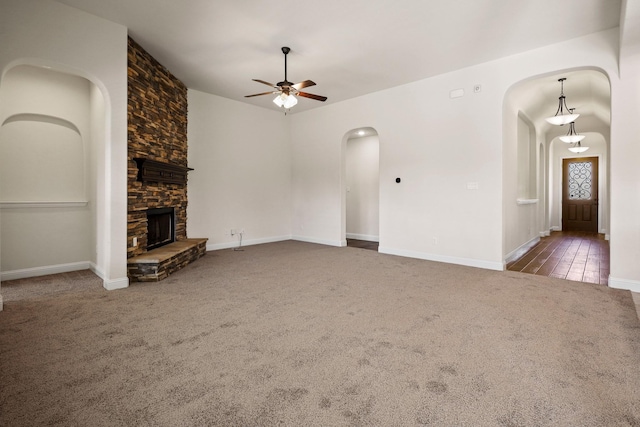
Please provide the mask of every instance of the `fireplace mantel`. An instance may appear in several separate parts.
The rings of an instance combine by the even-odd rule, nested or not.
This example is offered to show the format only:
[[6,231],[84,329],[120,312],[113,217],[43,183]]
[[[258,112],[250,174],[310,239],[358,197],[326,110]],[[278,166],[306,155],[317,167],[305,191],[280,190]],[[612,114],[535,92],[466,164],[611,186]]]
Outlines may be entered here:
[[134,158],[134,160],[137,164],[138,170],[137,180],[143,182],[156,182],[180,184],[185,185],[187,182],[187,172],[194,169],[175,164],[160,162],[144,158]]

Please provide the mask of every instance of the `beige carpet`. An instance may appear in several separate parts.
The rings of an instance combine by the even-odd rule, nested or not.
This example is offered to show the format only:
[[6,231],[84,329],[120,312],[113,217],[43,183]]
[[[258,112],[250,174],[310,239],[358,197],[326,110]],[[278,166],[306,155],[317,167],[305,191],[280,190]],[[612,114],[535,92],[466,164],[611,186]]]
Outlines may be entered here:
[[114,425],[327,426],[354,425],[399,426],[640,426],[640,326],[630,293],[605,287],[513,272],[496,272],[378,254],[365,249],[339,248],[290,241],[247,247],[243,252],[215,251],[158,284],[134,284],[126,290],[104,291],[99,280],[86,272],[2,283],[5,311],[0,314],[0,425],[110,426]]

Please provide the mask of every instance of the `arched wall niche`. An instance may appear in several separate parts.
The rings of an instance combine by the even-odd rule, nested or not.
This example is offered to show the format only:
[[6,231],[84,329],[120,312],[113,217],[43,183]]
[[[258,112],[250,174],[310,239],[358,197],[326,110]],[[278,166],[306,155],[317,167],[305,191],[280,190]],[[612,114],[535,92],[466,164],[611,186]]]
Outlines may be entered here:
[[0,199],[3,203],[69,201],[77,202],[87,200],[87,188],[85,168],[85,144],[77,127],[69,121],[52,116],[36,114],[17,114],[7,118],[0,128]]
[[0,83],[0,214],[0,273],[5,280],[90,268],[99,271],[98,249],[101,215],[97,207],[104,204],[105,191],[102,187],[107,136],[107,97],[102,85],[94,83],[86,73],[42,60],[28,58],[13,62],[2,71]]
[[[105,111],[109,111],[111,102],[110,101],[109,93],[102,81],[91,74],[82,69],[74,67],[61,63],[42,58],[26,57],[11,61],[2,71],[0,74],[0,88],[6,74],[17,67],[23,65],[30,66],[72,76],[81,77],[85,79],[95,86],[99,90],[102,100],[105,104]],[[0,106],[2,105],[2,101],[0,99]],[[104,119],[108,121],[108,116]]]
[[26,121],[48,123],[53,124],[59,126],[65,127],[75,132],[80,136],[80,131],[75,124],[65,119],[53,116],[42,114],[34,114],[25,113],[21,114],[15,114],[5,119],[5,121],[1,124],[3,125],[14,122]]

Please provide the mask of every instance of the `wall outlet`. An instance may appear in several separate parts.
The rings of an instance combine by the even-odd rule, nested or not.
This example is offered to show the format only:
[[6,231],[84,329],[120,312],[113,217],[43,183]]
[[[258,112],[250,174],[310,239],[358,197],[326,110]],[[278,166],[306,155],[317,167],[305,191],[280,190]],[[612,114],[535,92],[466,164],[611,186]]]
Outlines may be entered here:
[[438,245],[439,239],[438,241],[438,237],[433,237],[433,243],[434,245]]
[[230,235],[233,236],[236,234],[236,229],[231,229],[230,231]]
[[133,237],[132,245],[133,247],[137,247],[138,243],[138,241],[137,237]]

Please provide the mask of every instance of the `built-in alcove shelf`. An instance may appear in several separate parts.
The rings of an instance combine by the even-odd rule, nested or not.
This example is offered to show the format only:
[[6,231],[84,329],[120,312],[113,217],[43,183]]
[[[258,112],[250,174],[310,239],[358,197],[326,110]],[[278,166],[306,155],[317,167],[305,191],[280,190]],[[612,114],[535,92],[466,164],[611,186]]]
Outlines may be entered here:
[[0,209],[33,208],[58,208],[81,207],[85,207],[88,205],[88,201],[5,201],[0,203]]
[[143,182],[156,182],[180,184],[186,185],[187,181],[187,172],[194,170],[188,167],[170,163],[161,162],[144,158],[134,158],[134,160],[137,164],[138,170],[137,180]]
[[539,199],[520,199],[520,198],[516,200],[516,201],[518,205],[525,205],[534,204],[538,203]]

